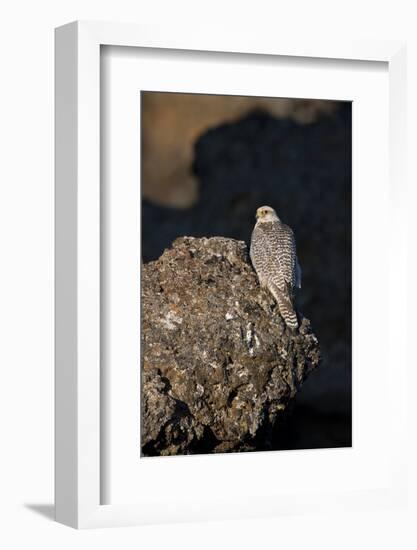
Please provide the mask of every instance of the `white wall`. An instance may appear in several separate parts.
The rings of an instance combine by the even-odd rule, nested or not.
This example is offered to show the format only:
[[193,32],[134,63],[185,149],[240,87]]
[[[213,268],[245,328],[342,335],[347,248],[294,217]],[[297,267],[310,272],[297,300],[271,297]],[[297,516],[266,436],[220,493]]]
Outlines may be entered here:
[[[212,0],[208,2],[100,0],[10,0],[0,8],[1,41],[0,130],[1,147],[0,174],[0,251],[2,260],[0,270],[0,373],[0,503],[1,511],[0,546],[7,549],[33,547],[56,548],[90,547],[113,548],[119,543],[124,548],[138,548],[140,543],[151,548],[213,548],[253,548],[269,544],[291,547],[350,548],[354,545],[405,549],[415,547],[417,539],[411,522],[417,510],[378,513],[367,516],[319,517],[288,517],[262,521],[134,528],[78,533],[48,520],[39,510],[50,513],[53,493],[53,28],[74,19],[108,20],[151,23],[163,19],[175,25],[213,22],[219,16],[231,26],[246,25],[249,33],[263,32],[264,25],[272,26],[279,33],[316,33],[343,34],[353,37],[408,38],[409,98],[417,98],[417,41],[412,1],[366,1],[338,3],[334,1],[286,1],[282,8],[275,2],[229,2]],[[417,117],[415,102],[409,100],[409,177],[415,188],[417,180],[414,158]],[[416,189],[410,189],[410,211],[416,236],[415,209]],[[410,281],[416,280],[416,261],[410,263]],[[414,370],[410,367],[410,388],[417,382]],[[410,289],[410,304],[416,293]],[[416,407],[412,402],[411,407],[415,417]],[[416,502],[415,483],[412,501]],[[28,507],[36,505],[38,512]]]

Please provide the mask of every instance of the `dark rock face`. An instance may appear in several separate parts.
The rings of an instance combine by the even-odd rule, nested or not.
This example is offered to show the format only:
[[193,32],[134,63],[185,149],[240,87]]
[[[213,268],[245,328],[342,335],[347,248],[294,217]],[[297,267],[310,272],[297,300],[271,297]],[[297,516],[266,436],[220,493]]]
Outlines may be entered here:
[[286,327],[272,298],[267,291],[260,288],[254,271],[248,260],[247,248],[244,242],[223,238],[200,238],[182,237],[157,260],[144,265],[142,271],[142,451],[145,456],[266,449],[273,448],[271,435],[308,374],[319,365],[319,346],[307,319],[302,318],[299,330],[293,332]]

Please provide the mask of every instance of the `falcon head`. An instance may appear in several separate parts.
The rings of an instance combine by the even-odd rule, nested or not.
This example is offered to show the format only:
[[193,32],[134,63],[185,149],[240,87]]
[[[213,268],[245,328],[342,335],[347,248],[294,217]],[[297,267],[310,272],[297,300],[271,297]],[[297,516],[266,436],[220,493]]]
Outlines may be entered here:
[[268,206],[262,206],[257,209],[256,214],[256,219],[260,222],[268,222],[275,221],[279,220],[279,219],[275,211],[272,207]]

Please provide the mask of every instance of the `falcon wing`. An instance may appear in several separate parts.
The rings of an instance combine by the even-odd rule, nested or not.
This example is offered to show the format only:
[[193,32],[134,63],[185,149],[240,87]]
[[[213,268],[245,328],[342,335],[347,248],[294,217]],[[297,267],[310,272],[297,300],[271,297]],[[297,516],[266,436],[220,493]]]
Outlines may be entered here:
[[258,226],[263,235],[262,241],[267,249],[267,255],[269,259],[270,278],[273,283],[282,290],[288,285],[291,291],[296,283],[296,248],[294,234],[290,227],[280,222],[272,222],[268,223],[263,223]]

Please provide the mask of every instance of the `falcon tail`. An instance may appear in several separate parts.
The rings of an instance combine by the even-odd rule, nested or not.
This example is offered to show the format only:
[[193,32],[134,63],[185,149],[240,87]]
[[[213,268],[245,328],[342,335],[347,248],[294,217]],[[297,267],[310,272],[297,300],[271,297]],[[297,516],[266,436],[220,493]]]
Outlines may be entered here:
[[276,287],[272,285],[271,291],[278,305],[279,311],[284,320],[286,325],[290,328],[294,329],[298,328],[298,321],[293,305],[291,298],[288,295],[281,291]]

